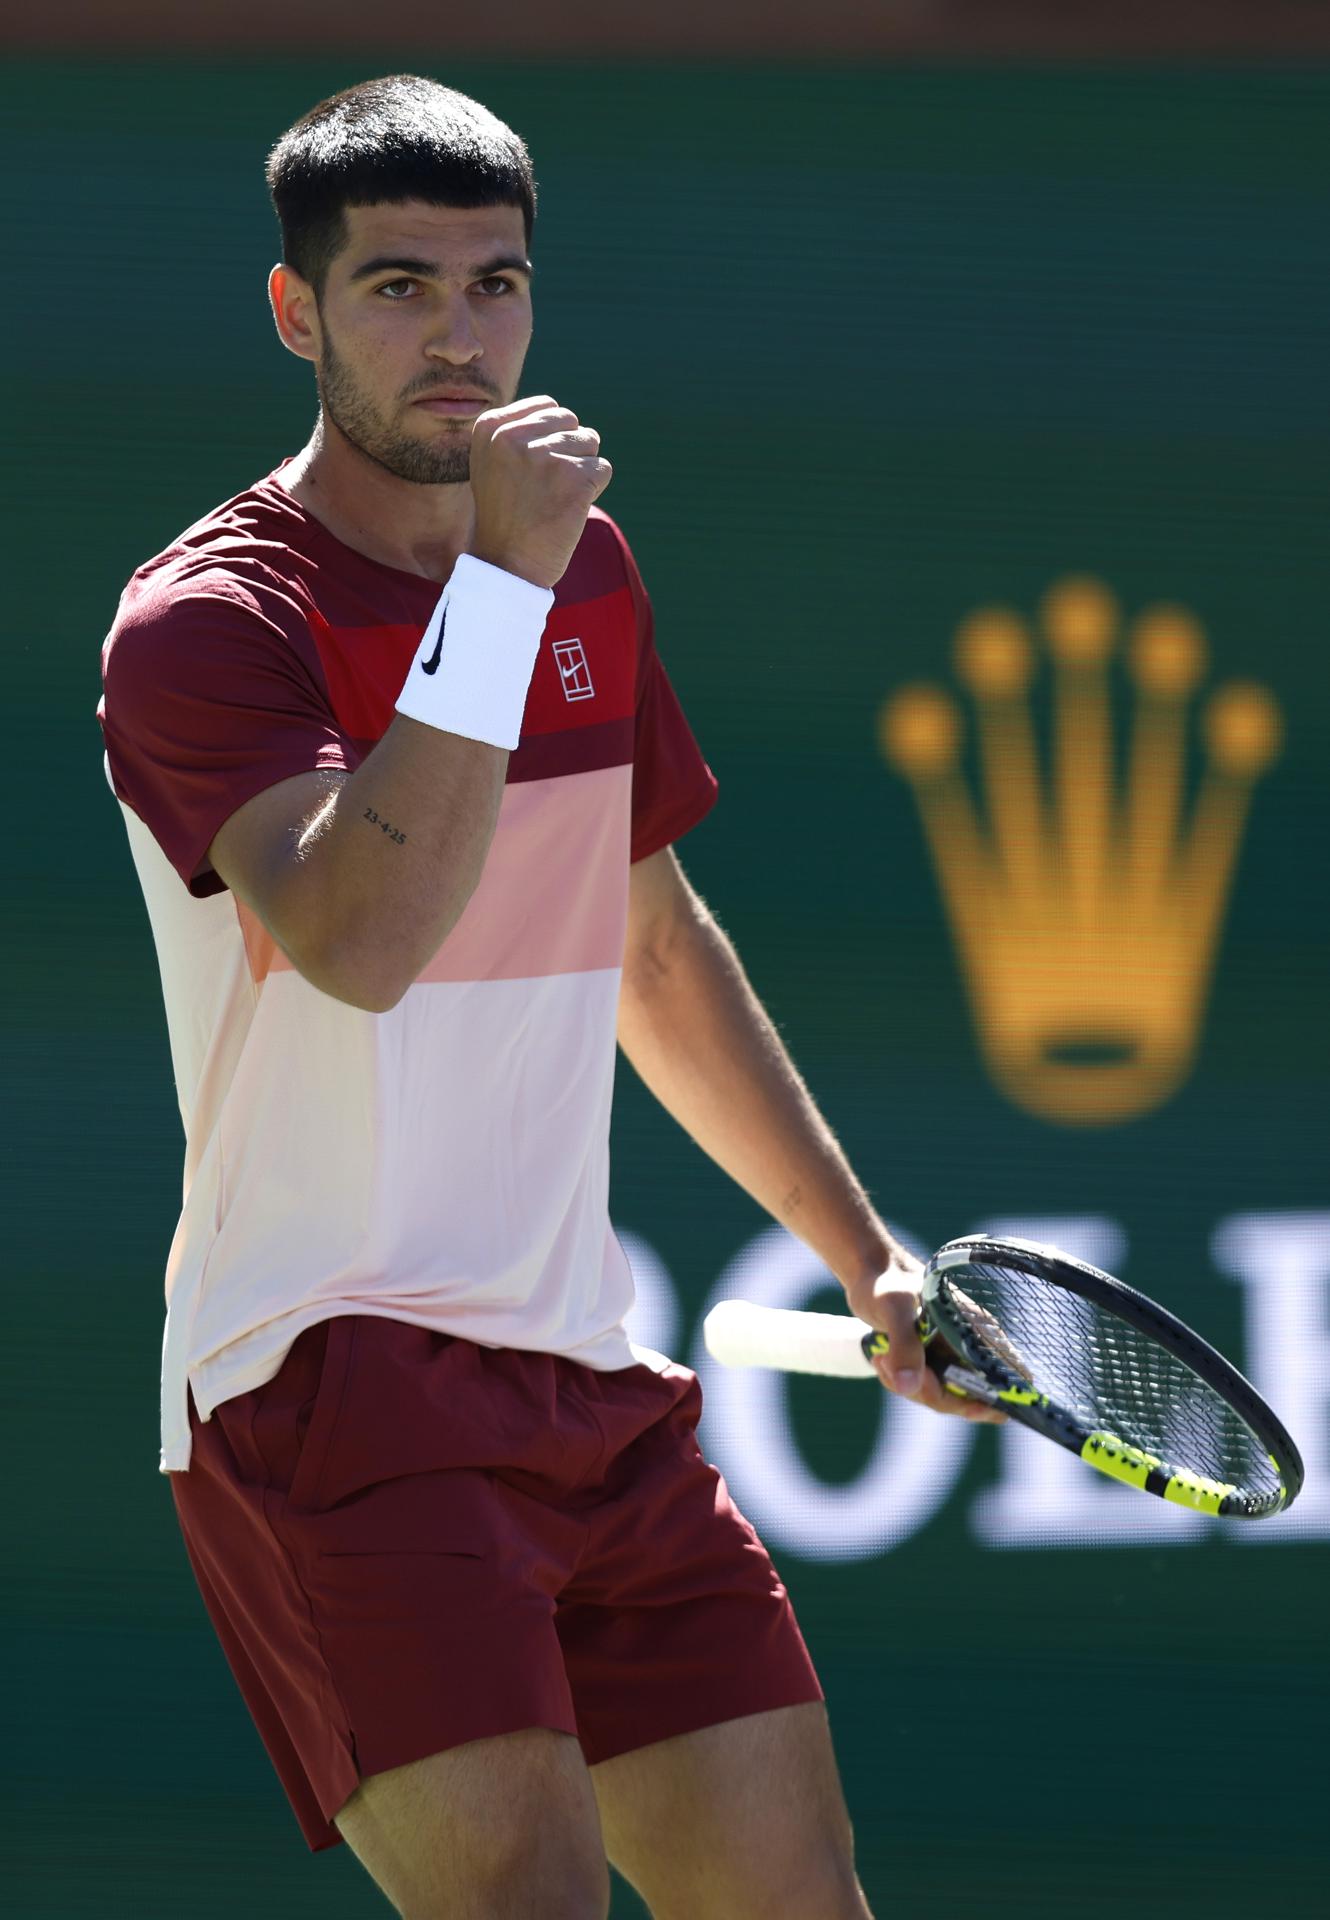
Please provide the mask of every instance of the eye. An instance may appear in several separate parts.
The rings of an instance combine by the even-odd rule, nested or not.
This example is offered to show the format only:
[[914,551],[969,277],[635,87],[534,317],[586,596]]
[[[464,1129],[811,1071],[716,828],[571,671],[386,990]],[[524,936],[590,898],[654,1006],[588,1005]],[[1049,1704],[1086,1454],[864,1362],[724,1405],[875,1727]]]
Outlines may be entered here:
[[505,276],[501,275],[492,275],[476,283],[479,289],[488,297],[498,297],[515,291],[514,282]]
[[418,288],[421,283],[409,278],[402,278],[382,285],[375,290],[377,294],[386,298],[391,302],[396,302],[410,296],[401,290]]

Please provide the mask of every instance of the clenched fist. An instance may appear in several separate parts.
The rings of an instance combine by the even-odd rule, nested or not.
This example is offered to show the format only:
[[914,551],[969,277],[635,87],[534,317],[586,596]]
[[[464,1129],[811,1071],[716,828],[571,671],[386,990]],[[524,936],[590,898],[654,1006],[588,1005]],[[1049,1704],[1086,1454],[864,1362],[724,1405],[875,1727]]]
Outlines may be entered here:
[[553,588],[564,573],[584,529],[589,508],[611,480],[612,466],[599,456],[600,436],[547,394],[479,413],[473,425],[470,453],[470,479],[475,505],[475,530],[470,549],[473,556],[546,588]]

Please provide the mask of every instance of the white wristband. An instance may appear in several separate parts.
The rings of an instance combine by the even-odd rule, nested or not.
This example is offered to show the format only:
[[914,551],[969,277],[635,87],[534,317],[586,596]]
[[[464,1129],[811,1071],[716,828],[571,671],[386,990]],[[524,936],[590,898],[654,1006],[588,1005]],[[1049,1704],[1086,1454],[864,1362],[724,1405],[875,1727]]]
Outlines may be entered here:
[[397,712],[440,729],[511,750],[518,744],[526,698],[553,592],[465,553],[458,560],[429,623],[396,704]]

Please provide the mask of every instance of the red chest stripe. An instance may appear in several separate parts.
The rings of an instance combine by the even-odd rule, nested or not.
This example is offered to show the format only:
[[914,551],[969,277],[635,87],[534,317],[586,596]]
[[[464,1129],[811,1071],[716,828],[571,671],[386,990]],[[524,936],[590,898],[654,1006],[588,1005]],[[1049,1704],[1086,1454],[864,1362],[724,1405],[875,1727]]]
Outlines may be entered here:
[[627,587],[593,600],[552,607],[546,626],[527,699],[522,736],[552,733],[628,718],[634,713],[636,666],[635,622],[630,593]]
[[[596,599],[552,607],[543,636],[526,705],[522,736],[553,734],[632,717],[635,705],[636,655],[634,610],[627,587]],[[377,741],[390,724],[400,690],[423,633],[423,625],[333,627],[315,613],[309,620],[326,679],[331,706],[340,730],[354,741]]]
[[353,740],[373,742],[379,739],[393,718],[396,700],[423,635],[423,626],[401,625],[333,627],[313,611],[308,619],[324,672],[333,713],[339,729]]

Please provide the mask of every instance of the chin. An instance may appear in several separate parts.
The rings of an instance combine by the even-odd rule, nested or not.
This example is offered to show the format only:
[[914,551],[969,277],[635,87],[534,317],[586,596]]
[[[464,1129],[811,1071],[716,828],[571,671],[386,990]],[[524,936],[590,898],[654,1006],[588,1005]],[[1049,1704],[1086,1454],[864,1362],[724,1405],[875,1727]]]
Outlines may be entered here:
[[457,461],[435,461],[428,472],[415,472],[407,476],[424,484],[439,485],[465,485],[470,479],[469,454],[462,453]]

